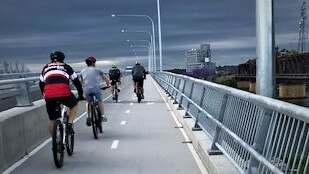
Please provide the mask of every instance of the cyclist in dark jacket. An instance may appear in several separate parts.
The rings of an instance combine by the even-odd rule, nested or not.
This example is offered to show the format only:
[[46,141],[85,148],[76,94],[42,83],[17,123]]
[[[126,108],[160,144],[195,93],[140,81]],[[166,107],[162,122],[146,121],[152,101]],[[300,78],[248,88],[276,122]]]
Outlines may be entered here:
[[[122,76],[120,71],[117,67],[116,64],[112,64],[112,68],[109,71],[109,77],[111,81],[111,85],[112,87],[111,92],[113,96],[113,100],[115,100],[114,91],[115,86],[116,82],[118,87],[119,86],[121,85],[121,76]],[[120,92],[120,89],[118,89],[118,92]]]
[[144,93],[143,82],[146,77],[146,73],[145,69],[142,65],[141,66],[139,62],[136,62],[136,64],[132,69],[132,73],[134,84],[134,92],[136,92],[137,86],[139,84],[142,90],[142,99],[144,99]]

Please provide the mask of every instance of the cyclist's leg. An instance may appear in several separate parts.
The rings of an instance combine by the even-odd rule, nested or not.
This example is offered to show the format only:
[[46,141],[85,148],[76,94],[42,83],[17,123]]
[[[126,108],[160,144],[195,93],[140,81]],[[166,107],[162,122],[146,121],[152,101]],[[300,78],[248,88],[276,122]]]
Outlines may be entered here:
[[144,82],[144,79],[141,79],[140,81],[140,85],[143,98],[144,96],[144,90],[143,86]]
[[104,111],[104,106],[102,98],[103,93],[102,95],[102,90],[99,88],[97,88],[94,92],[95,95],[98,101],[98,105],[101,115],[103,116],[105,112]]
[[71,95],[67,97],[63,97],[62,100],[62,104],[63,104],[69,108],[68,112],[69,122],[69,123],[73,123],[73,122],[78,110],[78,101],[74,94],[72,92]]
[[52,136],[54,124],[56,119],[58,119],[61,115],[60,107],[60,103],[56,103],[58,102],[54,99],[46,99],[46,107],[49,118],[48,125],[49,132],[51,136]]
[[111,92],[113,96],[114,96],[114,95],[115,81],[113,80],[111,80]]
[[143,81],[144,79],[143,78],[139,78],[139,84],[138,82],[139,86],[139,87],[141,90],[142,100],[144,97],[144,92],[143,85]]

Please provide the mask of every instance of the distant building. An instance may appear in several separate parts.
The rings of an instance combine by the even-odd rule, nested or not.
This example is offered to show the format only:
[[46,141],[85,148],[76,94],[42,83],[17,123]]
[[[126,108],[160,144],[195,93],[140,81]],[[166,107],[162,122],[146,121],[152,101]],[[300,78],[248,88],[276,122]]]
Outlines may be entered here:
[[215,68],[215,63],[212,63],[211,60],[211,55],[210,44],[202,44],[199,49],[192,49],[186,50],[185,54],[186,62],[186,72],[189,73],[193,72],[193,70],[207,67],[211,68]]

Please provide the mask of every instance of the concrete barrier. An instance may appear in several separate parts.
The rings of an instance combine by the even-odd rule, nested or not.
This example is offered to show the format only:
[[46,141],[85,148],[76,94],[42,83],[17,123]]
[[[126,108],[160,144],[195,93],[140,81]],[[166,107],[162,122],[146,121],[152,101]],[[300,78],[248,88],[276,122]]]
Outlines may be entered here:
[[0,121],[0,172],[2,172],[7,168],[26,155],[30,152],[41,143],[46,140],[49,136],[47,125],[48,117],[46,111],[45,104],[45,100],[41,100],[34,102],[34,105],[29,107],[17,107],[1,112]]

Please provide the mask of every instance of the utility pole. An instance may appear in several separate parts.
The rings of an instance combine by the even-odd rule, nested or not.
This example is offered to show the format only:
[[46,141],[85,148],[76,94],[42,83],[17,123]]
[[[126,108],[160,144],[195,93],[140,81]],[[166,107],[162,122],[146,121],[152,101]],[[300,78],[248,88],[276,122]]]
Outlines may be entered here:
[[301,10],[301,14],[299,24],[299,35],[298,44],[298,48],[297,52],[300,53],[306,52],[307,50],[308,31],[307,25],[307,21],[306,4],[304,0]]

